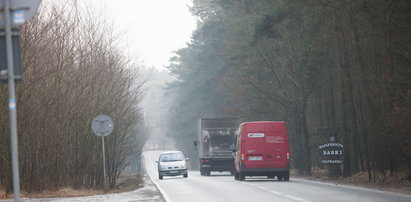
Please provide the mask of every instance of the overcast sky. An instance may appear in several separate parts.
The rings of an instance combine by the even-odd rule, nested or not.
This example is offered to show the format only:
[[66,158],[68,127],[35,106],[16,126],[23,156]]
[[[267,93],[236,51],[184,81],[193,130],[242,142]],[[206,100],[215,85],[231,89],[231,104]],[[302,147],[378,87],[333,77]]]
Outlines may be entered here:
[[[172,52],[187,45],[185,44],[190,41],[191,34],[196,26],[196,20],[189,11],[188,6],[192,5],[191,0],[78,0],[81,2],[85,2],[87,5],[95,7],[96,9],[105,11],[108,23],[113,22],[116,33],[125,33],[121,40],[122,42],[121,47],[124,48],[129,57],[138,61],[144,61],[144,64],[148,67],[154,66],[161,69],[168,64],[168,59],[172,56]],[[42,3],[54,2],[57,0],[46,0]]]
[[174,51],[185,46],[190,39],[192,31],[195,29],[196,23],[195,19],[188,10],[188,6],[191,5],[191,0],[97,0],[97,6],[101,6],[106,7],[108,15],[113,17],[115,27],[120,31],[125,31],[124,43],[127,44],[128,51],[132,57],[139,56],[139,60],[143,60],[146,66],[154,66],[160,68],[168,64],[168,60]]

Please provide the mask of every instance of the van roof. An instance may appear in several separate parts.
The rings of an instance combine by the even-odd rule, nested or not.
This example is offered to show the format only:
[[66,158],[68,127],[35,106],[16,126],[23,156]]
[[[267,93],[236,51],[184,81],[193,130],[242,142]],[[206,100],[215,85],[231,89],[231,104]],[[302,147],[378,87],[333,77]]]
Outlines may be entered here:
[[275,123],[279,123],[284,124],[287,122],[283,121],[254,121],[250,122],[244,122],[239,126],[243,125],[250,124],[260,123],[260,124]]
[[284,134],[286,135],[286,122],[282,121],[257,121],[253,122],[245,122],[240,125],[240,128],[242,128],[242,130],[250,132],[261,132],[265,131],[267,132],[272,131],[285,132]]

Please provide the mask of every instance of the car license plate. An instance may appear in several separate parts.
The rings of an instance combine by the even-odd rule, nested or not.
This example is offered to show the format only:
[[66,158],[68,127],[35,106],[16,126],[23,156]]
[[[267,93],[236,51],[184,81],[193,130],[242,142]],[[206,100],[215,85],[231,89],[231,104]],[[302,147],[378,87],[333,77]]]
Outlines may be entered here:
[[170,171],[170,173],[178,173],[178,171]]
[[249,160],[253,161],[258,160],[262,160],[262,156],[249,156],[248,159]]

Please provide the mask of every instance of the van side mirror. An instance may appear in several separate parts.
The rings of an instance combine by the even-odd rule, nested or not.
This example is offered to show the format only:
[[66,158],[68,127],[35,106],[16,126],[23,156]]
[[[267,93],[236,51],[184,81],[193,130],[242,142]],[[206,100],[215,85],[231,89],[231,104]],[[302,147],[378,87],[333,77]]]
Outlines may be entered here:
[[231,144],[229,148],[231,152],[236,152],[236,149],[234,144]]
[[196,151],[197,149],[197,140],[195,140],[193,141],[195,149]]

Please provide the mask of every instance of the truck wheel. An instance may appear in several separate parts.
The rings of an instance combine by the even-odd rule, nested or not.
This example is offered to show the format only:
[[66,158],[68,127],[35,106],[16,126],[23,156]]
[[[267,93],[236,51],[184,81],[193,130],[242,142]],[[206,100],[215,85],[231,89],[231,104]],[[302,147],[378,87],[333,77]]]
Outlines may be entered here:
[[245,175],[244,174],[240,172],[239,175],[239,181],[245,181]]
[[239,180],[239,173],[236,172],[234,175],[234,179],[237,180]]
[[282,180],[286,181],[289,181],[290,177],[290,172],[288,171],[286,171],[284,175],[284,179]]
[[230,170],[231,177],[232,176],[234,176],[236,172],[234,170]]

